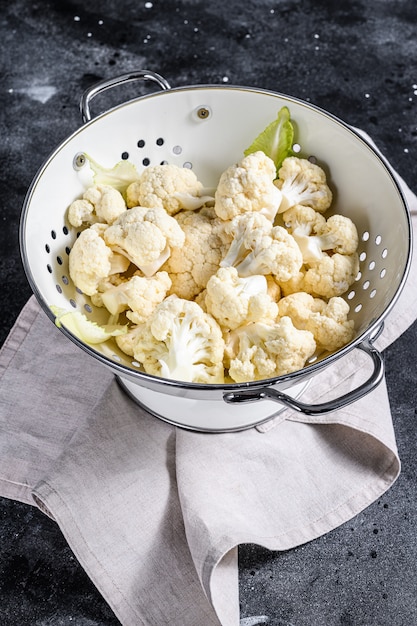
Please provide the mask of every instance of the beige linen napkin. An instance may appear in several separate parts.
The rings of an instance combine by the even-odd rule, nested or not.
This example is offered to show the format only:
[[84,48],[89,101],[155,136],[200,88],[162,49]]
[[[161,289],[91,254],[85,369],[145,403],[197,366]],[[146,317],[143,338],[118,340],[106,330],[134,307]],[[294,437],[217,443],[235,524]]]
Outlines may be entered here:
[[[124,626],[171,624],[175,626],[238,626],[239,620],[237,545],[254,542],[272,550],[285,550],[315,538],[352,518],[391,486],[400,469],[385,382],[363,399],[330,415],[309,417],[286,410],[264,426],[237,433],[209,435],[181,430],[150,416],[124,393],[110,371],[74,346],[50,322],[32,297],[22,312],[0,353],[0,495],[36,505],[56,520],[76,556]],[[370,364],[354,351],[317,376],[303,396],[306,401],[324,401],[329,388],[333,395],[347,392],[365,377]],[[416,260],[414,256],[407,286],[386,322],[377,347],[384,348],[402,334],[417,317]],[[413,214],[414,230],[417,222],[417,199],[402,182]]]

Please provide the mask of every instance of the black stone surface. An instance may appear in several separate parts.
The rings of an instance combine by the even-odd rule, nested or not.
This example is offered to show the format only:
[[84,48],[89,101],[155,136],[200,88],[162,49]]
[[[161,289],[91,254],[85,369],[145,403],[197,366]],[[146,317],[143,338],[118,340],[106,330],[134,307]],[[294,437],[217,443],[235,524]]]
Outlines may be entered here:
[[[417,192],[417,6],[414,0],[344,0],[310,0],[194,1],[190,0],[116,1],[61,0],[57,1],[1,0],[0,27],[1,64],[0,115],[1,124],[0,237],[1,312],[0,344],[31,293],[22,268],[18,245],[18,222],[25,194],[40,165],[65,137],[81,125],[78,104],[82,90],[97,80],[143,67],[163,74],[173,86],[224,82],[272,89],[312,102],[369,133],[412,189]],[[272,553],[254,546],[240,547],[241,618],[267,615],[272,626],[411,626],[417,623],[417,560],[416,379],[417,327],[415,323],[385,354],[389,392],[403,473],[390,491],[354,519],[320,539],[285,553]],[[15,626],[114,626],[119,623],[75,559],[55,523],[32,507],[0,498],[0,624]],[[103,108],[137,94],[137,85],[104,96],[97,105]]]

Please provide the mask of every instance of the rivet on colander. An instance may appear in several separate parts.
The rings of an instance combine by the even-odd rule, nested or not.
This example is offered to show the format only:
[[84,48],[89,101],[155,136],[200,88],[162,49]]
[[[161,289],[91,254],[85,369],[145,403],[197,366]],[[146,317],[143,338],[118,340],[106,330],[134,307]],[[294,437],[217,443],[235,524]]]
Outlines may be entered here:
[[195,113],[196,117],[202,120],[206,120],[210,117],[211,113],[210,109],[206,106],[201,106],[196,109]]
[[85,164],[87,159],[84,153],[79,153],[77,154],[76,154],[73,160],[73,168],[76,170],[80,170]]

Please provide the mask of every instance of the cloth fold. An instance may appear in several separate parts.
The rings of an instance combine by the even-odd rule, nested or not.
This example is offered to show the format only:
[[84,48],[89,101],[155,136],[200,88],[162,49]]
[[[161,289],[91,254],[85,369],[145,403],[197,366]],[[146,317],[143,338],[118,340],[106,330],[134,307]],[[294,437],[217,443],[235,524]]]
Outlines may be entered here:
[[[35,505],[56,521],[77,558],[124,626],[171,624],[175,626],[236,626],[239,622],[237,549],[241,543],[255,543],[272,550],[286,550],[316,538],[352,518],[391,487],[401,470],[385,381],[361,400],[329,415],[309,417],[287,409],[260,427],[240,432],[210,435],[179,429],[148,414],[121,389],[112,373],[66,339],[48,320],[33,296],[24,308],[0,352],[0,495]],[[304,395],[307,402],[325,401],[328,389],[339,395],[357,386],[366,375],[367,361],[356,349],[316,376]],[[385,323],[385,328],[376,345],[383,350],[412,324],[417,316],[416,257],[404,290]],[[413,230],[417,228],[417,197],[400,181],[413,215]]]

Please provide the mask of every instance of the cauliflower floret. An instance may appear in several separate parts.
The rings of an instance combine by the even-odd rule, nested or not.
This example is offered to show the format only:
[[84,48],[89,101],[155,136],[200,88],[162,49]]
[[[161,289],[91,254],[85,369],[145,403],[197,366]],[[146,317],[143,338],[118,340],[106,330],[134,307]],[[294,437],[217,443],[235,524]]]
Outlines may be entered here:
[[85,294],[91,296],[97,293],[100,282],[113,274],[119,273],[127,270],[129,265],[129,261],[111,250],[106,244],[102,236],[103,230],[100,225],[93,225],[80,233],[79,237],[75,241],[69,255],[69,274],[75,286]]
[[282,199],[278,212],[283,213],[296,204],[306,205],[311,207],[320,213],[324,213],[330,206],[332,201],[332,193],[326,182],[326,176],[324,170],[319,166],[311,162],[307,159],[292,156],[286,158],[278,172],[278,178],[275,183],[282,193]]
[[94,205],[89,201],[83,198],[79,198],[72,202],[68,208],[68,220],[71,225],[77,228],[81,227],[84,224],[92,224],[96,222],[97,218],[94,211]]
[[302,252],[304,262],[308,264],[322,258],[327,250],[348,255],[355,253],[358,246],[358,235],[356,227],[350,218],[337,214],[330,217],[326,221],[325,217],[308,206],[296,205],[283,214],[284,223],[298,244]]
[[152,314],[144,324],[138,326],[136,341],[134,345],[134,358],[142,364],[145,371],[150,374],[176,380],[199,383],[224,383],[224,369],[223,364],[224,342],[221,329],[213,317],[203,311],[197,303],[171,295],[155,308]]
[[273,182],[276,176],[276,169],[273,160],[260,151],[256,151],[243,158],[240,162],[229,167],[222,173],[215,194],[215,212],[222,220],[230,220],[237,215],[249,212],[260,212],[273,222],[281,201],[281,193]]
[[321,311],[313,312],[308,321],[306,329],[311,331],[315,338],[318,349],[329,351],[334,351],[349,343],[355,336],[354,321],[348,319],[350,308],[347,302],[342,297],[332,297],[327,304]]
[[229,376],[236,382],[244,382],[269,378],[287,374],[301,369],[316,350],[316,345],[312,332],[305,330],[297,330],[289,317],[283,317],[273,325],[257,322],[241,327],[231,332],[226,345],[226,354],[229,365]]
[[161,270],[151,277],[141,276],[136,274],[126,281],[103,292],[101,296],[103,304],[112,315],[117,315],[126,310],[126,315],[133,323],[138,324],[143,322],[147,319],[158,304],[163,301],[171,285],[171,281],[168,274]]
[[325,256],[309,266],[304,276],[302,283],[302,290],[314,295],[330,298],[334,296],[340,296],[346,292],[356,279],[359,271],[359,258],[357,253],[350,255],[344,255],[336,253],[331,256]]
[[308,320],[313,312],[321,312],[326,306],[326,302],[320,298],[314,298],[312,295],[305,292],[296,292],[281,298],[278,304],[279,317],[289,316],[297,329],[306,329]]
[[84,224],[92,224],[96,222],[111,224],[127,209],[126,204],[121,193],[113,187],[109,185],[97,185],[88,188],[84,193],[82,199],[77,199],[69,206],[68,213],[68,219],[71,225],[78,228]]
[[[98,284],[96,293],[91,295],[91,301],[94,306],[100,307],[104,307],[104,304],[102,300],[102,293],[108,290],[125,282],[127,279],[125,275],[125,271],[129,268],[130,262],[127,258],[123,256],[118,254],[114,254],[114,256],[117,256],[120,264],[118,271],[115,271],[115,273],[101,280]],[[124,269],[122,264],[127,264]]]
[[96,214],[100,222],[104,222],[111,225],[119,216],[127,210],[126,204],[121,192],[109,185],[99,185],[88,188],[82,197],[93,204]]
[[181,248],[173,249],[169,258],[162,268],[168,272],[172,281],[170,295],[174,293],[181,298],[192,299],[205,288],[208,280],[218,270],[224,251],[224,246],[220,231],[222,225],[214,213],[213,209],[205,208],[197,212],[191,211],[181,212],[176,216],[176,220],[184,232],[185,240]]
[[318,351],[333,351],[349,343],[354,338],[354,321],[348,319],[350,308],[347,302],[342,297],[333,297],[327,302],[320,298],[316,298],[304,292],[292,294],[281,299],[278,305],[280,316],[289,316],[292,320],[295,327],[301,330],[309,330],[313,335],[316,342]]
[[250,250],[249,254],[236,266],[239,276],[243,277],[255,274],[273,275],[278,282],[283,281],[287,281],[299,272],[303,264],[302,254],[297,244],[292,236],[288,233],[286,229],[280,226],[273,227],[272,224],[268,234],[263,228],[254,228],[251,233],[246,239],[246,244]]
[[[323,251],[330,251],[347,255],[352,255],[357,251],[359,240],[356,226],[349,217],[338,214],[334,214],[327,219],[326,223],[317,229],[317,236],[313,238],[314,244]],[[317,259],[321,255],[317,250]]]
[[123,352],[129,356],[134,357],[134,348],[136,343],[138,339],[138,336],[141,331],[140,326],[131,326],[124,335],[122,334],[115,337],[116,343],[122,352]]
[[185,238],[184,233],[175,218],[169,216],[163,208],[157,208],[150,209],[143,207],[136,207],[126,211],[110,226],[106,229],[104,236],[106,243],[115,250],[123,254],[147,276],[151,276],[157,272],[170,255],[172,249],[183,245]]
[[162,164],[149,167],[143,172],[139,180],[128,186],[126,193],[128,207],[142,206],[150,208],[158,207],[164,208],[170,215],[174,215],[182,209],[193,210],[200,208],[205,204],[214,200],[212,196],[202,194],[204,187],[192,170],[188,168],[179,167],[173,164]]
[[275,320],[278,313],[278,306],[271,298],[267,292],[268,284],[265,276],[259,275],[243,278],[239,277],[236,269],[232,267],[219,268],[215,275],[211,276],[207,284],[205,300],[205,306],[207,310],[217,321],[220,325],[229,329],[234,329],[246,323],[262,320]]
[[[284,212],[282,216],[284,224],[288,231],[294,238],[299,246],[302,253],[304,262],[311,260],[311,252],[309,248],[309,243],[312,238],[311,235],[316,234],[318,229],[322,227],[326,222],[325,217],[311,207],[297,204],[290,209]],[[313,257],[314,261],[317,257]],[[316,245],[314,252],[317,247]]]
[[250,250],[250,243],[252,239],[252,233],[255,228],[260,235],[261,232],[270,233],[272,225],[270,220],[260,213],[245,213],[235,216],[232,220],[224,222],[224,233],[230,237],[230,241],[227,252],[220,265],[224,267],[237,265],[243,260]]

